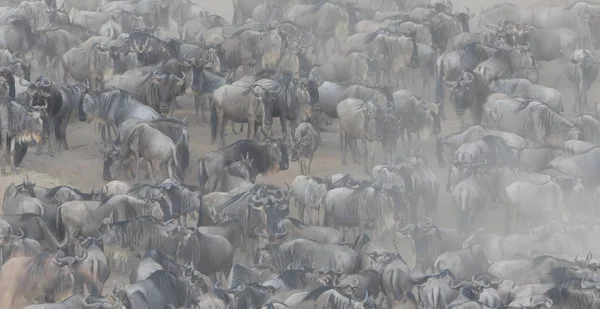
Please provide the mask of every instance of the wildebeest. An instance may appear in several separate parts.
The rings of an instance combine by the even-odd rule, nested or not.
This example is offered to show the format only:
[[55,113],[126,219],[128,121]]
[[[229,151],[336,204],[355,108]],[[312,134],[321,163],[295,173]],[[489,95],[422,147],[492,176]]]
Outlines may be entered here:
[[257,81],[254,85],[260,85],[269,95],[261,97],[264,110],[263,109],[264,116],[263,123],[267,134],[271,135],[271,126],[273,121],[273,117],[279,117],[284,138],[287,138],[288,131],[287,122],[289,121],[291,140],[295,139],[295,130],[299,123],[303,121],[309,122],[312,115],[314,105],[319,102],[318,86],[316,81],[305,78],[297,81],[294,75],[282,74],[284,75],[275,80],[266,79]]
[[537,82],[539,77],[535,65],[535,59],[531,52],[528,47],[518,47],[511,50],[502,48],[495,51],[491,57],[478,64],[474,71],[479,73],[489,82],[497,78],[519,77],[523,77],[533,82]]
[[507,206],[507,210],[510,214],[506,218],[513,231],[519,221],[524,222],[547,222],[553,219],[567,219],[566,211],[563,205],[563,191],[554,179],[550,181],[542,184],[534,184],[522,181],[517,181],[506,187],[506,195],[510,203]]
[[[122,145],[115,149],[116,155],[116,159],[121,164],[135,160],[136,164],[136,170],[135,172],[136,182],[139,178],[140,158],[144,158],[147,164],[148,169],[148,173],[153,181],[157,184],[168,178],[173,178],[182,179],[183,177],[180,166],[178,164],[176,147],[172,140],[160,131],[151,127],[146,123],[141,123],[136,125]],[[166,168],[166,177],[163,173]]]
[[[179,120],[172,118],[160,118],[145,122],[148,124],[148,125],[160,131],[171,139],[176,146],[177,152],[177,162],[184,174],[189,164],[189,158],[190,154],[189,149],[189,136],[187,128],[188,124],[185,119]],[[136,118],[127,120],[120,125],[117,134],[117,138],[114,143],[115,145],[119,146],[122,141],[126,140],[126,139],[137,124],[145,121]],[[105,180],[107,179],[105,174]]]
[[481,124],[483,116],[483,106],[489,94],[489,84],[480,73],[473,71],[467,71],[465,70],[457,80],[453,82],[446,81],[447,86],[452,89],[452,101],[457,115],[461,123],[461,127],[464,128],[464,114],[467,109],[470,108],[476,125]]
[[95,236],[99,226],[103,224],[105,219],[108,218],[108,222],[121,221],[131,219],[138,216],[151,215],[162,220],[163,214],[161,209],[157,202],[143,200],[126,195],[115,195],[101,202],[91,201],[73,201],[62,204],[57,211],[57,226],[58,234],[67,237],[71,237],[76,230],[83,237]]
[[319,133],[308,123],[302,123],[297,126],[294,135],[294,144],[292,147],[290,160],[299,162],[301,174],[304,175],[310,173],[311,166],[314,154],[321,142]]
[[158,270],[153,273],[146,279],[135,283],[121,289],[113,288],[113,294],[116,294],[120,301],[131,308],[143,308],[154,309],[165,308],[169,305],[178,307],[183,306],[189,306],[192,299],[196,299],[201,294],[195,290],[191,284],[179,278],[175,275],[165,270]]
[[72,48],[61,56],[61,63],[65,73],[64,80],[66,82],[69,76],[79,82],[83,82],[85,80],[89,80],[91,91],[101,91],[103,86],[104,76],[112,70],[112,60],[108,51],[97,44],[89,48]]
[[[573,86],[576,99],[574,107],[574,111],[578,113],[585,113],[590,111],[587,100],[587,92],[598,76],[600,61],[593,51],[583,49],[574,51],[570,56],[569,61],[566,67],[566,73],[567,77]],[[597,116],[599,113],[597,106],[594,111]]]
[[217,176],[216,185],[214,189],[215,192],[228,192],[237,188],[244,188],[251,189],[254,185],[255,178],[257,174],[252,166],[253,160],[248,159],[249,154],[244,158],[243,156],[242,160],[233,162],[225,167]]
[[171,241],[168,251],[174,256],[176,261],[184,265],[191,264],[196,269],[202,273],[210,277],[212,282],[216,282],[216,272],[222,272],[225,277],[229,276],[229,272],[233,263],[234,247],[222,236],[203,233],[196,229],[190,230],[179,225],[170,231]]
[[401,236],[408,234],[414,243],[414,247],[417,263],[419,268],[424,271],[431,267],[438,256],[443,253],[460,250],[462,247],[460,234],[454,230],[440,228],[436,227],[430,219],[414,224],[409,224],[398,232]]
[[[48,144],[48,154],[53,157],[52,148],[52,139],[53,137],[56,143],[61,137],[61,121],[68,121],[70,117],[70,113],[68,114],[66,119],[61,119],[58,115],[62,108],[63,102],[62,94],[49,78],[41,76],[34,82],[28,86],[28,94],[30,97],[29,106],[38,106],[45,108],[46,120],[44,131],[45,142]],[[40,145],[37,152],[39,154],[42,150],[42,146]]]
[[375,230],[381,234],[393,226],[394,212],[395,208],[393,199],[390,193],[375,182],[366,182],[354,190],[347,188],[341,188],[330,190],[325,197],[324,221],[324,225],[336,228],[343,227],[344,229],[357,227],[360,235],[364,233],[366,229]]
[[92,94],[87,93],[78,105],[78,117],[80,121],[87,121],[88,123],[97,118],[102,123],[110,125],[115,133],[117,127],[130,118],[135,118],[148,121],[160,118],[159,114],[151,108],[136,100],[123,90],[117,89],[113,90],[107,90],[100,93]]
[[329,185],[331,181],[327,179],[324,180],[317,177],[311,177],[300,175],[295,177],[292,183],[292,194],[294,197],[294,201],[300,221],[304,221],[305,210],[308,206],[308,223],[313,224],[314,213],[310,210],[316,210],[316,222],[319,222],[320,214],[323,207],[324,200],[328,190],[331,186]]
[[[416,133],[417,141],[417,147],[421,147],[421,137],[428,139],[431,134],[436,135],[441,132],[441,123],[438,106],[432,103],[425,103],[420,97],[413,95],[410,91],[404,90],[398,90],[393,93],[394,106],[393,111],[395,118],[398,121],[397,126],[399,130],[400,137],[402,140],[404,149],[408,152],[412,149],[411,143],[412,139],[412,133]],[[406,136],[408,143],[406,142],[404,132],[406,132]]]
[[184,83],[185,75],[181,78],[173,74],[167,75],[166,73],[162,74],[159,72],[151,72],[141,77],[133,76],[113,76],[105,81],[104,86],[106,88],[112,87],[125,90],[135,99],[151,107],[158,113],[165,114],[173,112],[173,101],[175,97],[174,87],[181,87]]
[[351,151],[355,162],[357,162],[357,148],[351,146],[357,144],[352,141],[359,139],[362,141],[363,149],[366,151],[364,160],[364,169],[365,173],[369,173],[373,164],[374,156],[373,151],[369,151],[367,144],[367,140],[371,141],[375,143],[383,137],[384,117],[384,109],[376,105],[371,101],[365,102],[358,99],[348,98],[338,104],[336,108],[338,116],[340,119],[340,150],[342,154],[342,165],[346,165],[346,154],[349,147]]
[[257,139],[256,127],[264,122],[264,116],[265,114],[263,102],[269,100],[272,95],[268,90],[258,85],[250,87],[243,87],[234,83],[233,85],[225,85],[214,91],[213,96],[213,105],[211,109],[211,140],[214,144],[219,133],[220,147],[226,147],[224,136],[226,125],[228,120],[239,123],[248,123],[248,139]]
[[463,235],[468,235],[473,229],[473,228],[477,214],[485,207],[486,199],[486,195],[479,183],[478,178],[471,176],[465,179],[460,181],[452,191],[452,202],[454,209],[458,214],[457,219],[457,226],[459,226]]
[[103,291],[105,282],[107,281],[110,275],[110,266],[108,260],[103,251],[103,244],[101,238],[91,237],[85,238],[81,237],[77,239],[76,247],[78,247],[78,251],[87,253],[86,258],[79,263],[76,267],[77,276],[75,277],[74,288],[77,291],[83,293],[83,286],[85,283],[88,293],[94,296],[101,296]]
[[329,40],[334,40],[334,50],[339,50],[341,40],[345,39],[348,35],[349,23],[349,15],[344,7],[346,4],[342,3],[338,4],[330,3],[325,3],[318,5],[305,5],[301,4],[293,5],[286,10],[284,14],[284,20],[293,22],[303,28],[316,34],[317,40],[316,52],[318,57],[322,50],[325,58],[329,57],[326,46]]
[[467,45],[464,49],[445,53],[438,57],[436,64],[436,73],[437,77],[435,94],[436,96],[436,103],[440,105],[440,111],[441,115],[444,115],[444,99],[445,97],[444,82],[456,80],[462,75],[464,70],[474,70],[480,62],[484,61],[493,55],[497,49],[486,46],[482,44],[475,43]]
[[476,274],[486,272],[489,266],[488,258],[486,257],[485,252],[481,246],[476,244],[468,248],[452,251],[442,253],[435,261],[433,267],[438,271],[447,269],[459,280],[467,280]]
[[16,144],[25,144],[33,141],[40,142],[42,139],[43,125],[42,114],[45,108],[44,106],[34,108],[32,112],[29,111],[24,107],[7,97],[3,97],[0,101],[0,116],[0,144],[2,147],[2,173],[6,176],[6,167],[7,159],[13,173],[17,173],[16,163],[12,154],[17,150]]
[[70,295],[73,283],[72,276],[75,267],[86,258],[86,254],[82,257],[60,257],[51,255],[47,253],[41,253],[34,257],[22,257],[10,259],[7,263],[4,264],[0,273],[1,282],[2,306],[8,308],[14,308],[22,304],[23,298],[27,301],[33,300],[41,295],[46,295],[46,299],[53,301],[61,301]]
[[273,138],[268,138],[263,142],[258,142],[250,140],[240,140],[225,148],[212,152],[206,153],[198,162],[198,176],[199,186],[207,192],[211,192],[215,186],[216,177],[220,171],[232,162],[239,161],[244,157],[252,161],[252,167],[258,174],[277,172],[280,170],[287,170],[289,165],[287,147],[281,139]]
[[378,30],[368,35],[366,39],[365,43],[373,44],[376,49],[382,53],[375,61],[376,65],[375,82],[380,85],[389,85],[396,82],[395,76],[404,76],[408,71],[409,64],[414,57],[416,62],[418,50],[416,43],[416,33],[412,33],[408,36],[395,36],[387,31]]
[[304,223],[294,218],[289,217],[283,219],[278,223],[278,227],[282,232],[284,236],[283,237],[287,239],[302,238],[306,238],[320,243],[325,245],[332,244],[340,245],[345,244],[343,241],[343,235],[333,228],[310,225]]
[[490,82],[490,91],[504,93],[510,96],[525,97],[529,97],[541,102],[543,102],[557,111],[562,112],[564,111],[561,92],[553,88],[535,84],[526,79],[517,78],[515,79],[495,79]]
[[36,195],[24,188],[17,188],[14,184],[10,184],[6,189],[4,193],[3,204],[3,214],[12,215],[19,215],[27,213],[33,213],[44,217],[44,206],[42,202],[38,199],[34,197]]
[[[303,265],[313,265],[316,269],[326,268],[348,274],[355,273],[358,269],[358,263],[359,261],[357,253],[345,246],[335,245],[324,245],[305,238],[291,239],[279,245],[269,245],[263,249],[259,249],[258,256],[258,262],[272,265],[276,270],[281,271],[285,270],[291,264],[294,270],[300,268]],[[302,254],[297,253],[302,252]]]
[[557,112],[545,104],[541,102],[533,100],[520,98],[510,99],[499,99],[490,97],[484,106],[483,115],[483,124],[494,130],[500,130],[517,134],[523,137],[531,140],[538,145],[543,144],[550,145],[563,143],[567,140],[578,139],[581,132],[573,123]]

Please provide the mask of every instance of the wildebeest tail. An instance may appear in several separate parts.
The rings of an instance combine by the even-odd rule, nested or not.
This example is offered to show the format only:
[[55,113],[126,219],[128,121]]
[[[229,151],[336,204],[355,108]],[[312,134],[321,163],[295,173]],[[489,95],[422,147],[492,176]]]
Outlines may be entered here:
[[62,205],[58,207],[56,211],[56,234],[59,239],[64,239],[65,235],[66,235],[65,228],[62,221],[62,215],[61,213]]
[[436,61],[436,66],[435,68],[437,77],[436,82],[436,86],[435,93],[436,99],[435,103],[439,105],[443,105],[444,97],[444,90],[445,92],[444,85],[444,74],[442,65]]
[[57,118],[54,121],[54,126],[53,131],[54,129],[54,134],[56,142],[60,145],[61,142],[63,137],[62,135],[61,128],[61,124],[63,120],[59,117],[55,117]]
[[211,141],[213,144],[216,140],[217,134],[217,113],[215,105],[213,104],[211,111],[210,123],[211,127]]
[[89,293],[93,296],[97,296],[99,297],[100,292],[98,287],[99,283],[98,276],[99,268],[99,264],[97,260],[92,260],[91,263],[91,269],[90,269],[92,277],[91,280],[92,284]]
[[178,151],[174,150],[173,151],[170,162],[171,168],[173,172],[174,170],[177,179],[181,181],[185,180],[184,179],[184,176],[180,165],[178,163],[177,156],[177,152]]
[[178,141],[176,147],[177,158],[179,166],[183,173],[185,174],[185,171],[189,165],[189,160],[190,154],[188,146],[187,137],[187,133],[183,132]]
[[208,180],[206,168],[204,159],[200,159],[200,166],[198,170],[198,183],[200,188],[203,189],[204,189],[207,180]]

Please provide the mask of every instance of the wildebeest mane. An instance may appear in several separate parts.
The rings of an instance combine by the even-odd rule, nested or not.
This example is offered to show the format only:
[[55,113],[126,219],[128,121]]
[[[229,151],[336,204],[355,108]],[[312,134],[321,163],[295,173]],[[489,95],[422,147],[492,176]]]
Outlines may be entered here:
[[[166,247],[167,240],[159,237],[161,231],[158,229],[164,229],[164,227],[160,221],[150,216],[142,216],[129,220],[119,221],[109,224],[110,229],[117,237],[112,237],[108,241],[103,237],[104,243],[107,250],[107,255],[111,247],[134,250],[139,250],[141,245],[145,240],[145,244],[148,248],[147,249],[153,248],[159,250]],[[102,234],[104,237],[105,233]]]
[[72,284],[72,281],[68,271],[65,269],[60,268],[53,263],[54,256],[46,252],[42,252],[31,259],[25,270],[26,276],[28,282],[35,282],[36,284],[55,283],[47,286],[53,288],[53,292],[60,292],[70,288]]
[[171,273],[165,270],[157,270],[150,275],[147,279],[153,283],[155,287],[160,287],[161,292],[165,298],[165,303],[170,304],[176,304],[181,303],[188,298],[188,290],[182,281],[178,279]]
[[384,28],[380,28],[370,33],[365,37],[363,42],[366,44],[371,44],[379,34],[388,35],[392,33],[390,29]]
[[537,119],[531,119],[531,117],[527,117],[527,121],[523,124],[523,128],[520,128],[526,132],[531,132],[535,125],[539,125],[541,124],[544,128],[545,134],[544,139],[557,133],[561,133],[564,129],[568,129],[573,128],[574,124],[566,119],[557,112],[547,105],[540,102],[540,104],[536,106],[532,106],[531,108],[537,108],[541,109],[539,113],[535,113]]
[[360,303],[353,300],[347,295],[341,293],[336,290],[331,286],[322,286],[324,287],[319,287],[309,292],[302,300],[302,302],[315,301],[325,293],[329,291],[334,291],[328,295],[327,299],[324,303],[322,308],[360,308]]
[[292,224],[294,226],[299,229],[303,229],[307,227],[309,226],[307,224],[303,222],[298,219],[291,217],[286,217]]
[[278,278],[282,280],[289,289],[303,289],[308,283],[308,281],[305,270],[285,270],[281,272]]
[[85,196],[88,195],[82,192],[78,189],[68,186],[57,186],[50,189],[49,190],[45,195],[45,198],[50,198],[54,196],[60,189],[65,188],[69,189],[81,196]]
[[334,289],[334,287],[330,286],[324,286],[311,290],[302,300],[302,302],[305,302],[317,300],[322,294],[330,290]]
[[600,295],[600,294],[596,288],[588,289],[571,289],[560,287],[555,286],[550,289],[543,294],[546,297],[552,300],[553,304],[552,307],[561,308],[589,308],[596,307],[592,305],[598,302],[596,300]]
[[31,121],[33,117],[32,115],[28,113],[27,109],[23,106],[13,101],[8,97],[4,97],[0,99],[0,104],[1,104],[6,106],[8,123],[6,124],[0,124],[3,127],[8,127],[8,131],[10,131],[6,133],[11,137],[11,135],[27,129],[27,126]]

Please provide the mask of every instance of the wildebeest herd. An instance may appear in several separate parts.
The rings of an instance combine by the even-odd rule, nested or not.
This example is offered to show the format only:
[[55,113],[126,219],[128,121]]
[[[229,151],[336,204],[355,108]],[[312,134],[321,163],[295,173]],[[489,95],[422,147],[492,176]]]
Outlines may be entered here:
[[[16,174],[30,146],[50,165],[57,154],[72,152],[67,141],[68,124],[74,120],[98,125],[104,184],[88,192],[69,186],[44,187],[26,175],[5,188],[0,226],[0,308],[43,309],[157,309],[178,308],[243,309],[266,308],[376,309],[511,308],[600,309],[600,255],[597,199],[600,195],[600,105],[587,97],[600,69],[600,3],[578,0],[565,6],[528,9],[504,2],[479,11],[455,8],[451,0],[233,0],[232,24],[203,6],[203,0],[58,0],[28,1],[0,0],[0,148],[3,175]],[[324,175],[311,166],[332,142],[323,137],[333,129],[339,136],[340,165],[347,165],[348,151],[367,176],[338,173]],[[204,150],[195,167],[190,166],[195,128],[207,124],[213,148]],[[297,162],[299,174],[282,187],[269,182],[269,176],[292,168],[289,161]],[[176,117],[189,97],[193,102],[194,123]],[[456,229],[442,228],[444,205],[452,207]],[[477,219],[491,213],[505,226],[498,232]],[[573,99],[558,90],[563,74],[572,85]],[[229,121],[234,135],[246,129],[246,139],[226,142]],[[456,127],[451,110],[460,123],[458,132],[442,135],[442,126]],[[558,69],[546,86],[539,70]],[[446,96],[452,108],[445,108]]]

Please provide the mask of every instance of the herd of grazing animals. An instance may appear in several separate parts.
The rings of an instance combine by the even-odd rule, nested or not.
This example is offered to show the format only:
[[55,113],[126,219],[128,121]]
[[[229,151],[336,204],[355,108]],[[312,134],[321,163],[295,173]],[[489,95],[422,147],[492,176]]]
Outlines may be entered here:
[[[587,98],[600,70],[600,3],[573,0],[568,6],[527,9],[506,2],[476,12],[457,10],[449,0],[233,0],[233,23],[204,9],[201,0],[55,0],[33,1],[0,0],[0,149],[3,175],[16,174],[31,145],[50,162],[57,153],[73,151],[66,141],[70,121],[95,122],[100,134],[104,185],[87,193],[70,186],[43,187],[24,174],[22,182],[6,185],[0,222],[0,308],[40,309],[164,309],[168,308],[225,309],[376,309],[481,309],[486,308],[600,309],[600,261],[598,203],[600,183],[600,105]],[[332,122],[338,124],[341,165],[346,165],[348,151],[367,177],[342,173],[314,177],[313,160],[329,144],[321,135]],[[189,121],[173,117],[185,97],[193,97],[196,127],[208,124],[214,149],[203,153],[196,166],[197,184],[183,182],[186,175],[191,177]],[[290,161],[298,163],[300,174],[284,187],[255,181],[258,175],[270,175],[290,169]],[[504,232],[497,233],[482,223],[481,215],[503,211]],[[456,220],[456,229],[444,228],[439,207],[445,193]],[[553,82],[543,86],[539,70],[552,65],[559,69]],[[460,131],[443,136],[442,126],[456,124],[447,120],[453,110],[460,123]],[[564,74],[572,85],[574,100],[557,89]],[[247,139],[225,142],[228,121],[235,136],[246,128]],[[442,177],[447,193],[439,191]],[[453,108],[445,108],[446,95]]]

